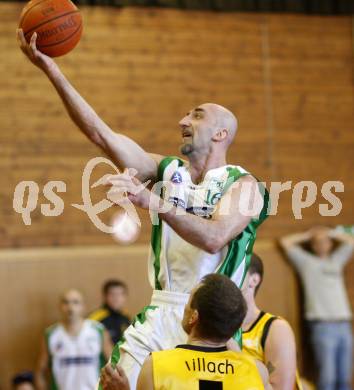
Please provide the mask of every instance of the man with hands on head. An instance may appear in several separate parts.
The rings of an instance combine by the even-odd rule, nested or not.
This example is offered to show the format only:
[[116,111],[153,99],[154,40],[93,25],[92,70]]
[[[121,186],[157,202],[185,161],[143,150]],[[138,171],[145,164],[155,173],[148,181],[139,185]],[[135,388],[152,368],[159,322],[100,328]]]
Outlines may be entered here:
[[[122,341],[116,345],[111,360],[113,366],[119,363],[124,369],[130,381],[131,389],[135,389],[136,383],[142,364],[152,351],[168,349],[185,342],[186,336],[181,326],[184,305],[188,302],[190,291],[207,274],[216,273],[228,276],[237,286],[241,286],[247,270],[258,227],[267,218],[268,195],[261,185],[251,174],[241,167],[227,164],[226,155],[237,131],[237,120],[233,113],[218,104],[206,103],[192,109],[179,122],[182,139],[181,152],[188,161],[175,157],[167,157],[147,152],[130,138],[120,133],[115,133],[95,112],[66,79],[54,61],[36,49],[36,34],[32,35],[30,45],[25,42],[23,32],[19,29],[18,36],[21,49],[31,62],[41,69],[51,82],[61,98],[69,115],[82,132],[120,167],[135,169],[138,173],[134,177],[126,172],[111,178],[112,191],[126,192],[129,199],[135,206],[152,211],[157,220],[152,229],[149,265],[149,278],[154,291],[150,305],[137,317],[137,321],[125,331]],[[147,181],[165,183],[163,194],[151,192],[140,183]]]
[[[263,376],[261,376],[254,359],[241,352],[229,351],[226,346],[227,342],[241,325],[247,310],[246,303],[241,292],[229,278],[221,275],[212,274],[204,277],[200,284],[192,291],[189,301],[185,308],[182,325],[188,336],[187,344],[178,346],[172,350],[153,352],[145,361],[139,376],[137,390],[205,390],[209,389],[240,390],[272,389],[268,382],[268,376],[263,366],[261,369]],[[117,365],[115,369],[108,365],[102,370],[101,381],[104,390],[129,390],[129,384],[123,369]]]
[[[352,256],[354,249],[354,238],[348,234],[321,226],[303,233],[293,234],[282,238],[280,242],[290,261],[296,269],[302,281],[305,301],[305,312],[309,333],[309,337],[314,354],[318,369],[317,388],[321,390],[332,390],[336,389],[347,390],[351,389],[352,365],[353,360],[352,353],[353,340],[351,323],[352,315],[349,301],[344,282],[343,271],[345,266]],[[333,248],[335,240],[338,244],[337,248]]]

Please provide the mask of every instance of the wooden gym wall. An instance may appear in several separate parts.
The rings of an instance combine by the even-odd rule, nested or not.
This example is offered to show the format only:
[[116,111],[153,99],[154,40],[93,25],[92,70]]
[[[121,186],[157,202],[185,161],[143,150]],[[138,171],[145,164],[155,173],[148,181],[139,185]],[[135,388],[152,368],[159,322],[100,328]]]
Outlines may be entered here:
[[[263,237],[272,238],[319,224],[353,223],[354,207],[354,185],[352,177],[354,133],[353,62],[350,17],[316,17],[292,15],[231,14],[155,9],[103,8],[82,8],[85,24],[85,31],[80,45],[70,54],[57,61],[66,75],[111,127],[125,132],[149,151],[165,154],[177,154],[181,136],[177,121],[192,107],[206,101],[218,102],[235,111],[239,119],[239,132],[229,154],[229,161],[243,166],[264,181],[292,181],[292,187],[301,180],[314,181],[318,186],[317,199],[314,205],[303,211],[303,220],[295,220],[291,206],[291,191],[281,193],[277,217],[271,217],[260,233]],[[16,45],[15,34],[16,22],[22,5],[17,3],[0,3],[1,25],[0,45],[3,55],[0,66],[0,140],[1,144],[0,167],[1,174],[0,247],[112,244],[111,237],[98,231],[83,212],[72,207],[72,203],[81,204],[81,178],[84,167],[90,158],[99,156],[100,152],[85,139],[68,118],[59,99],[46,78],[25,59]],[[39,204],[49,202],[41,195],[36,209],[32,214],[32,226],[25,226],[20,215],[12,209],[15,186],[23,180],[36,181],[42,194],[44,184],[53,179],[66,182],[66,192],[59,194],[65,205],[63,214],[58,217],[42,217]],[[326,203],[321,194],[322,184],[330,180],[342,180],[346,192],[337,194],[344,205],[338,217],[321,217],[318,210],[319,203]],[[150,231],[149,224],[145,223],[138,243],[147,243]],[[92,196],[95,202],[102,199],[104,190],[92,189]],[[102,214],[108,221],[111,209]],[[108,166],[103,167],[98,172],[109,172]]]
[[[130,289],[129,313],[132,317],[144,306],[149,304],[151,290],[147,280],[147,257],[148,247],[136,245],[127,247],[116,246],[95,246],[55,248],[38,248],[0,251],[0,306],[2,314],[0,324],[0,356],[2,357],[0,367],[0,390],[7,390],[11,376],[21,370],[34,368],[38,353],[40,339],[44,329],[59,319],[58,304],[58,296],[66,289],[74,287],[82,291],[86,299],[87,313],[100,305],[100,288],[104,280],[114,277],[118,277],[126,281]],[[258,298],[263,308],[283,316],[288,319],[298,334],[298,317],[296,285],[294,275],[269,240],[260,240],[257,244],[257,252],[267,261],[267,273]]]
[[[85,24],[84,37],[75,51],[57,61],[70,80],[113,129],[124,131],[149,151],[168,155],[177,153],[180,140],[178,120],[192,107],[206,101],[218,102],[228,107],[238,115],[240,126],[236,141],[229,154],[229,161],[243,166],[264,181],[313,181],[319,186],[317,202],[303,212],[303,220],[295,220],[291,208],[291,191],[281,194],[277,216],[270,217],[260,230],[259,251],[270,265],[261,300],[265,307],[289,318],[298,335],[298,312],[294,275],[283,261],[274,243],[279,236],[311,227],[316,224],[352,224],[354,212],[354,185],[352,179],[354,132],[353,61],[350,17],[315,17],[295,15],[231,14],[155,9],[118,9],[82,8]],[[113,250],[103,248],[114,243],[110,236],[97,230],[85,214],[70,205],[81,203],[81,176],[86,163],[100,154],[79,132],[67,117],[58,98],[43,75],[26,61],[17,47],[14,32],[22,3],[0,3],[0,49],[3,54],[0,64],[0,173],[0,247],[6,251],[0,262],[2,307],[9,321],[1,321],[1,344],[8,363],[1,364],[1,385],[6,386],[9,376],[18,369],[29,367],[36,353],[36,345],[41,329],[56,318],[55,305],[58,291],[73,284],[85,291],[90,308],[98,304],[100,282],[113,274],[128,280],[131,286],[137,285],[137,277],[142,290],[135,290],[129,307],[132,313],[148,301],[149,290],[144,269],[137,276],[138,263],[147,253],[138,246],[128,249],[117,247],[117,261]],[[65,204],[64,213],[57,217],[43,217],[39,205],[48,202],[41,194],[30,226],[25,226],[20,215],[13,210],[13,197],[16,185],[25,180],[38,182],[40,192],[50,179],[66,182],[66,192],[59,194]],[[344,205],[340,215],[332,218],[319,216],[318,205],[322,202],[321,185],[328,180],[342,180],[346,191],[338,195]],[[147,213],[142,213],[143,227],[137,245],[148,244],[150,230]],[[66,247],[59,254],[25,249],[29,247],[56,247]],[[351,298],[354,302],[353,269],[353,264],[347,270]],[[94,203],[104,198],[103,189],[91,190]],[[92,246],[92,252],[75,252],[74,246]],[[109,171],[105,166],[98,168],[93,177],[98,178]],[[114,210],[103,212],[103,219],[108,222]],[[77,270],[76,276],[68,265],[71,258]],[[10,256],[9,248],[23,249]]]

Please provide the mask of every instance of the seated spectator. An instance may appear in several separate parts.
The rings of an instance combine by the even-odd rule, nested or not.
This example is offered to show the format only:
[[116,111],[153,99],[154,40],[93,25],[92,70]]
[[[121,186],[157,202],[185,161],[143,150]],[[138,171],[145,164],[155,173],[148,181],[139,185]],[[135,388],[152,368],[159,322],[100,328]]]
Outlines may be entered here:
[[[351,321],[352,315],[343,277],[343,269],[352,256],[354,248],[354,239],[349,235],[323,227],[318,227],[306,232],[287,236],[281,239],[281,244],[295,268],[298,272],[303,284],[305,300],[305,317],[308,323],[310,340],[318,368],[318,375],[317,390],[332,390],[336,389],[347,390],[351,389],[352,363],[352,332]],[[334,240],[340,243],[334,251]],[[305,249],[304,244],[310,243],[309,249]]]
[[34,377],[32,372],[26,371],[27,372],[23,372],[16,374],[12,380],[12,389],[15,390],[35,390],[34,383]]
[[[227,350],[226,343],[240,327],[245,316],[247,310],[245,301],[240,290],[230,279],[222,275],[212,274],[204,277],[199,285],[193,289],[188,303],[185,308],[182,325],[188,336],[187,344],[178,346],[172,350],[152,352],[143,365],[138,381],[137,390],[191,390],[195,389],[206,390],[256,390],[271,389],[265,367],[261,364],[265,376],[263,380],[257,368],[255,360],[243,353]],[[108,363],[102,371],[101,380],[103,390],[129,390],[129,382],[123,370],[118,366],[114,368]]]
[[[36,386],[38,390],[47,390],[48,388],[62,390],[94,390],[98,381],[100,369],[109,358],[112,350],[112,344],[108,333],[100,323],[88,319],[84,319],[83,315],[84,311],[83,295],[78,290],[68,290],[60,297],[60,308],[62,316],[61,322],[55,324],[46,329],[42,342],[36,375]],[[46,374],[49,372],[51,385],[48,386]]]
[[121,338],[125,330],[130,324],[129,318],[122,313],[126,304],[128,292],[128,288],[124,282],[117,280],[108,280],[103,286],[102,290],[103,300],[103,304],[101,308],[93,312],[89,317],[91,319],[102,323],[108,331],[111,337],[113,344],[116,344]]

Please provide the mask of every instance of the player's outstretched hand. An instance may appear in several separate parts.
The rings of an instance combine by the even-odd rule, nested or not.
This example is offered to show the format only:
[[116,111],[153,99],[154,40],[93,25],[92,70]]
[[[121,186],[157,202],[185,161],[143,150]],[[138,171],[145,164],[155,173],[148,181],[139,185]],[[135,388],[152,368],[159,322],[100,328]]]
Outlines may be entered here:
[[31,38],[30,43],[27,43],[22,29],[17,29],[17,39],[20,47],[22,51],[32,63],[44,71],[54,63],[53,59],[39,51],[36,46],[37,32],[33,33]]
[[123,369],[117,365],[114,369],[111,364],[112,363],[108,363],[101,371],[101,383],[103,390],[130,390],[130,388],[128,380]]

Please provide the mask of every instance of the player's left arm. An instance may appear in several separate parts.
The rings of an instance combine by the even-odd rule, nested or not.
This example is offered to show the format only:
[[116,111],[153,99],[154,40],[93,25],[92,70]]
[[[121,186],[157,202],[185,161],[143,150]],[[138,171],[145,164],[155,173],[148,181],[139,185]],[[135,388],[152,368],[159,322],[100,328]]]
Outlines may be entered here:
[[137,386],[137,390],[154,390],[153,373],[152,359],[151,354],[145,361],[140,372],[138,379]]
[[293,390],[294,388],[296,376],[296,351],[295,338],[292,330],[288,322],[282,319],[277,319],[272,322],[265,344],[264,354],[265,352],[265,361],[269,374],[269,380],[274,390]]
[[250,176],[244,176],[232,185],[220,200],[211,219],[202,218],[189,213],[182,215],[178,215],[178,210],[175,206],[165,213],[160,213],[160,218],[170,225],[182,238],[194,245],[210,253],[216,253],[222,249],[226,244],[243,231],[250,222],[252,218],[259,216],[263,206],[263,198],[260,193],[256,179]]
[[146,209],[159,213],[160,218],[168,224],[184,239],[190,243],[210,253],[216,253],[221,249],[232,239],[242,232],[250,222],[252,218],[258,217],[263,207],[263,197],[260,192],[257,180],[251,176],[245,176],[233,183],[220,200],[213,214],[211,219],[206,219],[184,211],[183,209],[175,207],[170,203],[143,187],[137,179],[125,174],[119,174],[108,179],[108,184],[114,187],[110,189],[118,192],[125,191],[128,195],[129,200],[135,205],[141,208]]
[[102,350],[104,357],[106,361],[109,361],[110,358],[112,353],[113,348],[113,344],[110,336],[107,330],[105,329],[104,328],[103,335]]

